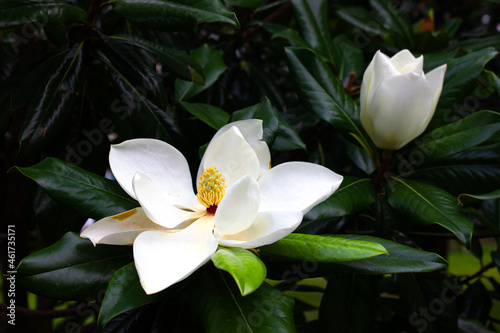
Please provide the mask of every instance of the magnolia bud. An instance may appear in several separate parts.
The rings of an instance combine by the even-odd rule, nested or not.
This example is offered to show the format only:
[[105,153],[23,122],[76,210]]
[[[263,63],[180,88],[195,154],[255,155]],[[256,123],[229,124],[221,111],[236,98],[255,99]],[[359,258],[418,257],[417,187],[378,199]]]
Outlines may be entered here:
[[364,73],[360,94],[361,114],[361,121],[364,128],[379,149],[395,150],[399,149],[418,136],[425,130],[433,115],[443,86],[443,81],[446,69],[446,64],[439,67],[426,74],[423,71],[423,56],[416,58],[407,50],[402,50],[391,58],[378,51]]

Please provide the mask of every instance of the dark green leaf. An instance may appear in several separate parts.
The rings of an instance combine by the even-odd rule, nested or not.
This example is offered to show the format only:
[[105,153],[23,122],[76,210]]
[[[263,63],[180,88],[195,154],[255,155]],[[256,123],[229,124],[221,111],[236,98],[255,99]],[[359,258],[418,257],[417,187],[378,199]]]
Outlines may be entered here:
[[119,116],[121,120],[128,115],[135,137],[154,138],[169,142],[173,141],[169,133],[175,131],[175,125],[173,122],[173,116],[166,110],[161,109],[142,94],[142,89],[133,85],[121,72],[110,63],[102,59],[111,71],[112,83],[121,98],[116,100],[112,103],[112,107],[117,105],[116,101],[126,105],[123,107],[125,112]]
[[344,332],[361,333],[370,332],[374,326],[375,313],[373,310],[377,296],[377,286],[376,281],[373,276],[353,275],[336,275],[329,278],[328,283],[323,296],[319,313],[320,328],[322,332]]
[[108,179],[62,161],[55,158],[49,157],[36,165],[29,167],[17,168],[22,174],[32,179],[40,185],[51,197],[64,204],[74,209],[85,216],[97,219],[113,215],[138,207],[139,204],[127,195],[117,182]]
[[401,179],[392,177],[387,187],[387,195],[389,204],[396,210],[416,223],[426,226],[436,223],[454,233],[457,238],[465,245],[469,247],[472,234],[473,222],[465,216],[457,205],[456,199],[448,193],[436,187],[414,181]]
[[[389,30],[390,30],[396,41],[396,45],[400,48],[412,48],[415,42],[412,25],[407,17],[402,11],[402,5],[401,3],[396,4],[388,0],[370,0],[370,3],[376,14],[380,19],[379,21]],[[396,6],[399,4],[399,8]]]
[[332,43],[330,33],[328,18],[327,1],[325,0],[310,1],[304,0],[291,0],[294,10],[296,19],[303,37],[311,47],[315,50],[327,61],[334,64],[333,56],[331,52],[332,48]]
[[189,81],[177,79],[175,83],[175,98],[178,102],[192,97],[212,86],[227,68],[223,60],[223,52],[212,48],[208,44],[204,44],[196,49],[190,56],[192,60],[200,65],[205,75],[205,83],[202,85]]
[[306,218],[314,220],[331,218],[354,214],[374,203],[376,197],[372,181],[367,178],[361,178],[350,176],[345,176],[343,182],[339,188],[330,198],[315,206],[311,211],[306,214]]
[[292,45],[293,46],[304,48],[308,48],[311,46],[300,36],[298,31],[290,28],[280,30],[272,35],[272,39],[281,38],[287,39]]
[[131,247],[100,245],[95,248],[89,240],[82,238],[76,233],[68,233],[55,244],[30,255],[23,259],[17,269],[16,282],[25,289],[38,295],[51,298],[70,300],[86,300],[90,297],[96,297],[100,293],[104,291],[113,273],[120,267],[129,263],[132,259]]
[[435,185],[454,195],[458,195],[462,193],[480,194],[500,188],[500,144],[494,144],[492,145],[478,146],[463,152],[445,158],[441,160],[435,160],[425,164],[425,155],[421,152],[416,151],[414,156],[410,155],[408,160],[403,159],[393,171],[398,173],[402,177],[407,177]]
[[262,0],[227,0],[226,2],[231,5],[234,6],[246,8],[256,8],[261,4]]
[[166,47],[139,37],[121,36],[114,37],[115,38],[120,40],[127,44],[147,50],[155,54],[162,63],[163,67],[181,79],[194,82],[203,85],[205,80],[202,68],[186,54],[186,52]]
[[131,21],[145,27],[157,30],[170,31],[188,30],[192,29],[198,24],[203,22],[214,21],[229,23],[239,28],[239,23],[236,15],[225,8],[220,1],[206,0],[173,0],[175,1],[159,0],[119,0],[115,8],[118,13]]
[[423,152],[426,159],[435,159],[444,157],[458,153],[478,145],[496,135],[500,132],[500,113],[483,110],[474,113],[464,118],[450,124],[437,128],[421,138],[417,140],[418,146],[413,149],[410,153],[416,150]]
[[151,303],[161,301],[166,297],[166,293],[171,292],[170,288],[162,292],[156,293],[151,295],[147,295],[142,288],[134,263],[131,263],[122,267],[115,272],[109,282],[99,313],[98,322],[98,326],[102,328],[112,319],[125,312],[142,306]]
[[328,66],[311,51],[303,48],[286,48],[286,54],[289,64],[291,75],[301,100],[308,108],[320,118],[330,123],[334,128],[346,131],[356,135],[368,146],[367,142],[362,131],[359,118],[359,105],[353,101],[333,74]]
[[244,297],[240,295],[238,290],[229,276],[219,271],[204,275],[204,284],[193,284],[188,292],[192,310],[202,321],[207,333],[232,332],[296,332],[293,317],[294,301],[266,283],[250,295]]
[[376,243],[335,237],[303,234],[291,234],[274,243],[261,248],[261,251],[271,254],[296,259],[303,259],[314,260],[318,262],[343,262],[363,259],[372,257],[389,252],[381,245]]
[[115,38],[110,38],[101,34],[97,40],[106,58],[119,75],[133,86],[133,89],[139,91],[140,94],[159,105],[165,104],[166,98],[161,82],[162,80],[151,66],[143,61],[136,52],[129,47],[126,40]]
[[217,107],[208,104],[196,103],[179,102],[180,105],[191,114],[216,130],[220,129],[223,126],[228,123],[230,116],[227,112]]
[[368,12],[366,8],[362,7],[340,7],[337,13],[341,18],[355,26],[365,31],[370,35],[383,35],[389,32],[385,27],[381,25],[375,17]]
[[492,200],[500,198],[500,189],[489,193],[477,195],[475,195],[464,193],[459,195],[458,200],[459,201],[461,205],[465,205],[481,200]]
[[490,36],[484,37],[473,38],[469,38],[456,44],[452,46],[454,49],[459,48],[464,49],[468,51],[476,51],[493,46],[497,46],[497,50],[500,50],[497,45],[500,45],[500,36],[495,34]]
[[266,267],[256,255],[248,250],[235,247],[220,247],[211,258],[212,261],[217,268],[229,272],[234,279],[242,296],[246,296],[252,293],[261,286],[266,276]]
[[49,23],[57,23],[62,24],[72,22],[83,21],[87,16],[85,11],[77,7],[58,1],[42,1],[20,0],[0,0],[0,17],[3,17],[0,21],[0,29],[7,29],[33,22],[44,24]]
[[30,104],[21,128],[19,139],[20,143],[20,148],[19,155],[25,155],[37,151],[51,142],[64,127],[72,111],[76,95],[78,92],[80,75],[82,71],[82,43],[69,50],[57,69],[51,76],[48,82],[42,82],[36,95]]
[[335,37],[333,41],[333,56],[338,74],[342,79],[345,86],[350,79],[351,73],[354,73],[353,79],[362,76],[364,68],[363,52],[359,48],[355,46],[351,38],[344,34]]
[[334,237],[353,240],[360,240],[383,245],[389,253],[389,255],[384,254],[374,257],[361,260],[347,262],[325,263],[319,262],[311,258],[303,260],[292,260],[279,256],[270,256],[262,251],[261,257],[266,264],[268,269],[268,278],[280,280],[284,280],[289,279],[298,281],[305,278],[335,274],[384,274],[418,272],[427,272],[445,268],[447,264],[445,260],[437,254],[417,249],[388,240],[376,237],[357,235],[337,235]]
[[499,53],[493,48],[489,47],[452,60],[448,62],[443,88],[433,119],[431,126],[436,127],[451,121],[456,114],[457,109],[456,104],[460,105],[468,101],[464,100],[477,83],[477,79],[483,71],[485,65]]

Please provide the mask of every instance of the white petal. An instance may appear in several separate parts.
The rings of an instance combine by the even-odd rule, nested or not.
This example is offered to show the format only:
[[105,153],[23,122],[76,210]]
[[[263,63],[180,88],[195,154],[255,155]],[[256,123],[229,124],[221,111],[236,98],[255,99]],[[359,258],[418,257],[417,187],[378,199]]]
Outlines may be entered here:
[[260,166],[258,158],[254,151],[244,138],[238,128],[232,127],[217,138],[211,141],[204,155],[203,168],[216,167],[221,172],[226,184],[228,187],[243,176],[247,175],[255,179],[259,176],[260,170]]
[[288,212],[263,212],[259,213],[250,228],[240,233],[233,235],[220,235],[220,239],[218,239],[220,245],[247,248],[255,248],[270,244],[286,236],[295,230],[302,220],[303,216],[302,212],[296,212],[290,211]]
[[94,245],[98,244],[125,245],[132,245],[136,237],[141,233],[148,230],[165,230],[165,228],[151,221],[146,215],[141,207],[139,207],[114,216],[104,218],[96,222],[88,227],[81,233],[81,237],[90,239]]
[[369,107],[368,112],[373,124],[375,131],[375,136],[372,138],[378,148],[385,149],[397,150],[415,138],[425,130],[425,122],[428,117],[432,117],[433,110],[431,110],[433,94],[426,79],[413,73],[407,73],[390,79],[383,82],[376,91]]
[[261,190],[261,200],[259,212],[266,211],[300,211],[304,214],[308,212],[312,207],[328,198],[341,184],[343,177],[339,175],[327,168],[316,164],[303,162],[287,162],[279,165],[273,168],[261,177],[258,182]]
[[[232,127],[237,127],[247,142],[252,148],[257,156],[261,167],[261,173],[269,170],[270,160],[270,152],[266,142],[262,141],[263,135],[263,129],[262,125],[263,121],[259,119],[248,119],[230,123],[226,125],[219,129],[212,139],[211,142],[217,138],[222,134],[226,132]],[[198,177],[200,176],[204,169],[199,172]]]
[[170,145],[159,140],[151,139],[133,139],[111,147],[109,159],[112,172],[121,186],[130,195],[135,198],[133,187],[133,178],[137,172],[148,175],[159,188],[164,192],[168,194],[172,204],[182,207],[190,207],[194,205],[194,195],[192,181],[187,161],[179,151]]
[[[173,228],[185,221],[191,219],[196,215],[191,212],[177,208],[170,204],[171,200],[164,192],[160,191],[154,182],[147,176],[138,172],[137,172],[133,180],[133,186],[137,199],[147,215],[152,221],[167,228]],[[205,208],[199,203],[195,211],[201,212]]]
[[392,57],[390,59],[391,62],[398,71],[402,73],[404,73],[400,70],[408,64],[413,63],[416,59],[413,55],[409,50],[405,49],[406,50],[402,50],[396,54]]
[[259,186],[256,180],[250,177],[245,176],[229,187],[218,207],[215,216],[215,225],[218,231],[223,234],[234,234],[242,231],[248,228],[252,223],[258,211],[260,200]]
[[158,292],[185,278],[208,261],[215,251],[218,245],[217,241],[212,234],[213,224],[214,226],[213,218],[204,217],[192,223],[189,227],[176,233],[172,233],[157,231],[150,231],[144,232],[136,238],[133,249],[135,265],[142,285],[147,294],[150,294]]
[[400,75],[388,56],[378,51],[375,55],[373,60],[373,76],[369,86],[367,99],[369,102],[370,105],[374,93],[381,83],[390,78]]
[[[447,66],[445,63],[444,65],[440,66],[429,72],[426,75],[427,82],[429,83],[431,90],[434,92],[432,108],[434,111],[436,107],[443,88],[443,83]],[[429,119],[427,123],[431,120]]]

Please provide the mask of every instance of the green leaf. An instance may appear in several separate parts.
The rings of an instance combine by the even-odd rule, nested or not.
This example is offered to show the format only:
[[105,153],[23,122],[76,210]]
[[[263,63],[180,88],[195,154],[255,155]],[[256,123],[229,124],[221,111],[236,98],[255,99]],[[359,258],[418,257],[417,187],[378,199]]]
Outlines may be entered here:
[[465,216],[457,205],[456,199],[448,193],[439,188],[414,181],[392,177],[386,188],[388,200],[389,204],[396,210],[416,223],[426,226],[433,224],[437,224],[451,231],[465,246],[469,247],[472,235],[473,226],[473,222]]
[[329,27],[328,16],[327,1],[325,0],[310,1],[304,0],[291,0],[297,22],[303,37],[311,47],[315,50],[327,61],[333,64],[334,62],[333,56],[331,52],[332,48],[332,44]]
[[115,38],[111,38],[101,34],[96,40],[103,52],[102,53],[112,66],[123,79],[133,85],[134,89],[140,91],[143,96],[152,101],[157,105],[164,105],[166,102],[166,95],[161,83],[162,80],[156,72],[152,64],[148,64],[144,60],[140,58],[138,53],[130,48],[125,40]]
[[22,174],[32,179],[36,182],[43,188],[45,192],[58,201],[74,209],[85,216],[97,219],[113,215],[138,207],[138,203],[127,195],[117,182],[113,181],[52,157],[48,157],[41,162],[31,167],[16,167]]
[[371,35],[383,35],[388,33],[388,31],[385,27],[381,25],[375,17],[369,13],[367,9],[363,7],[353,7],[341,6],[337,12],[337,13],[341,18]]
[[36,22],[44,24],[49,23],[57,23],[62,24],[70,22],[76,22],[85,20],[88,17],[85,11],[77,7],[58,1],[44,1],[22,0],[0,0],[0,16],[2,19],[0,22],[0,29],[7,29],[12,28],[33,22]]
[[302,234],[291,234],[283,238],[272,244],[261,247],[261,251],[267,253],[295,259],[303,259],[314,260],[320,262],[341,262],[357,260],[368,258],[389,253],[382,245],[371,242],[352,240],[336,237]]
[[377,282],[373,276],[353,275],[336,275],[329,278],[328,283],[323,296],[319,312],[319,316],[320,328],[322,332],[346,332],[359,333],[370,332],[374,326],[375,312],[372,310],[376,307],[377,289]]
[[[388,251],[389,255],[384,254],[374,257],[355,261],[328,263],[324,263],[317,261],[312,258],[299,260],[292,260],[279,256],[272,256],[261,251],[261,258],[266,264],[268,271],[268,278],[279,280],[299,280],[305,278],[315,277],[336,274],[385,274],[419,272],[427,272],[445,268],[447,266],[447,262],[437,254],[417,249],[388,240],[376,237],[360,235],[335,235],[335,237],[344,239],[364,241],[382,245]],[[297,269],[301,274],[297,275]]]
[[297,30],[289,28],[287,28],[279,31],[273,34],[271,38],[274,39],[279,38],[283,38],[289,41],[292,45],[293,46],[304,48],[308,48],[311,46],[303,39],[302,38]]
[[189,301],[194,314],[201,320],[207,333],[231,332],[296,332],[293,316],[294,301],[265,282],[253,293],[244,297],[240,295],[238,290],[229,277],[220,271],[204,273],[204,283],[192,284],[188,291]]
[[459,195],[458,200],[461,205],[465,205],[481,200],[492,200],[500,198],[500,189],[489,193],[477,195],[467,194],[468,193],[463,193]]
[[[450,45],[453,49],[464,49],[468,51],[476,51],[493,46],[497,46],[500,45],[500,35],[494,35],[483,37],[473,38],[469,38],[462,41],[452,46]],[[496,49],[500,51],[499,47]]]
[[220,129],[223,126],[228,123],[230,116],[227,112],[217,107],[207,104],[199,103],[195,103],[179,102],[180,105],[191,114],[216,130]]
[[433,160],[425,164],[425,157],[423,153],[414,157],[410,155],[408,160],[400,161],[397,171],[401,177],[407,177],[435,185],[454,195],[458,195],[462,193],[467,193],[480,194],[500,188],[500,144],[495,144],[475,147],[463,152],[438,160]]
[[163,67],[164,68],[181,79],[194,82],[203,85],[205,80],[201,66],[190,58],[189,57],[186,52],[166,47],[163,45],[138,37],[134,36],[121,35],[111,37],[120,40],[132,46],[144,49],[155,54],[161,62]]
[[40,296],[58,299],[71,300],[86,300],[90,297],[95,296],[104,291],[113,273],[120,267],[129,263],[132,259],[131,247],[100,245],[95,248],[89,240],[82,238],[76,233],[68,233],[53,245],[25,257],[17,268],[16,283],[24,289]]
[[37,151],[51,142],[65,126],[67,121],[71,114],[74,102],[79,89],[79,81],[82,70],[83,57],[81,51],[83,42],[69,50],[57,69],[50,77],[47,82],[41,82],[38,86],[38,91],[28,108],[24,121],[21,127],[19,138],[20,146],[19,154],[23,156]]
[[437,254],[417,249],[397,243],[393,241],[375,237],[358,235],[338,235],[338,237],[354,240],[361,240],[369,242],[374,242],[380,244],[385,247],[390,255],[383,255],[358,261],[340,263],[336,263],[331,271],[339,273],[364,274],[385,274],[415,272],[426,272],[444,268],[448,265],[445,260]]
[[[269,99],[266,98],[258,104],[240,110],[234,111],[231,115],[231,122],[248,119],[259,119],[263,120],[263,140],[269,145],[274,147],[276,140],[281,140],[278,142],[280,150],[306,149],[306,147],[299,135],[292,127],[278,116]],[[286,144],[281,141],[286,139]]]
[[432,127],[436,127],[451,121],[455,115],[457,100],[462,104],[465,97],[469,95],[470,91],[476,86],[478,78],[483,71],[485,65],[499,53],[494,48],[489,47],[452,60],[448,62],[442,91],[431,125]]
[[327,199],[313,208],[306,214],[306,218],[314,220],[327,219],[353,214],[369,206],[374,203],[376,197],[373,185],[371,179],[349,176],[345,176],[341,185],[335,193]]
[[205,83],[202,85],[188,81],[177,79],[175,83],[175,100],[180,101],[193,97],[213,85],[217,80],[225,71],[227,67],[224,63],[223,58],[223,52],[219,50],[214,49],[207,44],[204,44],[197,49],[189,56],[192,60],[200,65],[205,76]]
[[197,24],[212,21],[216,21],[231,24],[238,28],[240,26],[236,15],[225,8],[220,1],[206,0],[176,0],[172,1],[162,0],[119,0],[115,8],[116,12],[133,22],[139,25],[156,30],[171,31],[189,30],[194,28]]
[[419,144],[409,154],[416,151],[420,151],[424,153],[426,159],[437,159],[458,153],[478,145],[482,143],[496,135],[500,132],[500,114],[496,112],[483,110],[474,113],[464,118],[450,124],[435,129],[416,141]]
[[[395,40],[397,46],[401,49],[407,48],[411,49],[415,43],[415,40],[413,32],[413,28],[409,20],[402,11],[401,3],[399,8],[392,2],[388,0],[370,0],[370,3],[379,19],[379,20],[391,33]],[[366,24],[370,22],[365,22]]]
[[220,247],[211,258],[212,261],[217,268],[229,272],[234,279],[242,296],[246,296],[252,293],[261,286],[266,276],[266,267],[260,259],[253,253],[245,249],[234,247]]
[[356,134],[368,146],[367,141],[363,133],[359,117],[359,105],[353,101],[333,74],[328,66],[311,51],[303,48],[286,48],[285,52],[288,60],[292,79],[295,85],[301,100],[306,106],[310,110],[320,118],[330,123],[334,128]]
[[246,8],[257,8],[261,4],[262,0],[226,0],[227,3],[233,6],[241,7]]
[[98,327],[102,329],[110,320],[123,313],[150,303],[161,301],[166,297],[166,294],[172,292],[171,288],[161,292],[150,295],[146,294],[141,285],[134,263],[133,262],[122,267],[115,272],[110,280],[99,312],[98,323]]
[[354,78],[361,76],[364,71],[364,67],[363,52],[359,48],[355,46],[351,38],[344,34],[335,37],[333,41],[333,56],[338,74],[342,79],[345,86],[348,83],[351,73],[355,73]]
[[173,115],[161,109],[142,94],[141,86],[137,87],[129,81],[121,72],[105,59],[101,58],[104,64],[110,69],[112,80],[112,84],[121,99],[112,101],[112,107],[116,107],[116,101],[125,104],[124,109],[125,113],[121,114],[119,117],[122,121],[124,117],[128,116],[133,130],[133,137],[154,138],[168,142],[172,142],[170,132],[174,132],[176,129],[173,119]]

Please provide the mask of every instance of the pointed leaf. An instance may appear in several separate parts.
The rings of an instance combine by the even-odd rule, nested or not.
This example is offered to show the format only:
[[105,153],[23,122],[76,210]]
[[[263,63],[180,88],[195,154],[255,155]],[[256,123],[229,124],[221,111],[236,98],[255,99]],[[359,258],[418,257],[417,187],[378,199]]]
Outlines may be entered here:
[[225,8],[220,1],[208,0],[175,0],[171,1],[163,0],[119,0],[115,8],[119,14],[133,22],[145,27],[157,30],[170,31],[191,30],[199,23],[215,21],[232,24],[236,27],[240,27],[236,15]]
[[306,218],[314,220],[327,219],[353,214],[369,206],[374,203],[376,197],[373,185],[372,180],[367,178],[362,178],[350,176],[345,176],[341,185],[335,193],[326,200],[312,208],[311,211],[306,214]]
[[41,88],[31,102],[22,125],[19,138],[20,144],[19,155],[26,155],[37,151],[51,142],[63,128],[71,113],[75,98],[79,88],[79,81],[82,70],[82,43],[69,50],[57,69],[51,76],[49,80],[38,85]]
[[69,232],[53,245],[34,253],[24,258],[17,269],[16,282],[26,290],[41,296],[58,299],[73,300],[87,300],[89,296],[96,295],[104,290],[114,272],[120,267],[129,263],[132,259],[132,251],[130,247],[100,245],[94,248],[90,240],[82,238],[77,234]]
[[425,153],[426,159],[435,159],[444,157],[461,152],[480,144],[496,135],[500,132],[500,114],[496,112],[483,110],[474,113],[453,123],[437,128],[421,138],[417,140],[418,144],[410,153],[414,151],[420,151]]
[[391,181],[387,186],[387,195],[389,204],[396,210],[416,223],[426,226],[433,224],[438,224],[452,232],[465,246],[469,247],[472,235],[473,223],[462,213],[457,205],[456,199],[448,193],[436,187],[414,181],[391,177]]
[[383,254],[388,254],[387,250],[380,244],[358,240],[353,240],[336,237],[302,234],[293,234],[293,233],[272,244],[262,247],[261,251],[271,254],[296,259],[303,259],[314,260],[318,262],[343,262],[364,259],[377,256]]
[[200,65],[205,75],[205,82],[203,85],[197,84],[193,82],[177,79],[175,83],[175,100],[180,101],[190,98],[211,87],[225,71],[227,67],[224,63],[223,58],[223,52],[215,49],[206,44],[204,44],[197,49],[189,56],[192,60]]
[[344,20],[350,23],[356,27],[361,29],[371,35],[383,35],[389,32],[383,25],[381,25],[378,21],[365,7],[355,7],[341,6],[337,12],[338,15]]
[[220,247],[212,257],[211,259],[215,266],[219,269],[226,271],[232,275],[239,289],[242,296],[249,295],[260,287],[266,276],[266,267],[256,255],[248,250],[235,247]]
[[33,22],[37,22],[42,24],[49,23],[57,23],[62,24],[70,22],[77,22],[85,20],[87,16],[85,11],[77,7],[58,1],[42,1],[20,0],[0,0],[0,17],[3,17],[0,21],[0,30],[12,28]]
[[296,19],[303,37],[311,47],[315,50],[327,61],[334,64],[333,55],[331,54],[332,46],[328,18],[327,0],[310,1],[304,0],[291,0],[294,10]]
[[[435,185],[454,195],[458,195],[462,193],[480,194],[500,188],[500,144],[479,146],[457,154],[438,160],[434,160],[427,164],[420,158],[423,154],[417,155],[416,152],[413,161],[411,154],[409,159],[401,161],[397,169],[399,176],[406,177]],[[423,161],[424,165],[420,165]],[[415,161],[415,164],[410,162]]]
[[458,200],[461,205],[465,205],[481,200],[492,200],[500,198],[500,189],[489,193],[477,195],[475,195],[464,193],[459,195]]
[[173,292],[171,288],[159,293],[147,295],[141,286],[134,262],[122,267],[115,272],[109,282],[99,313],[98,322],[98,326],[102,328],[112,319],[121,314],[145,305],[151,303],[160,301],[164,299],[166,295]]
[[310,110],[320,118],[330,123],[334,128],[356,134],[368,146],[367,141],[363,133],[359,118],[359,107],[345,91],[343,87],[338,81],[331,71],[329,67],[310,50],[301,48],[287,48],[285,52],[287,57],[292,78],[301,100],[306,106]]
[[240,295],[238,290],[229,276],[219,271],[204,274],[204,284],[193,284],[188,292],[192,310],[201,319],[207,333],[232,332],[243,332],[247,333],[260,332],[296,332],[293,317],[294,301],[266,283],[250,295],[244,297]]
[[196,103],[178,102],[182,107],[194,116],[216,130],[220,129],[223,126],[228,123],[230,116],[227,112],[217,107],[207,104],[200,103]]
[[16,167],[22,174],[32,179],[36,182],[43,188],[45,192],[58,201],[65,204],[86,216],[97,219],[113,215],[138,207],[138,203],[127,195],[117,182],[108,179],[57,159],[50,157],[35,165],[30,167]]
[[377,283],[373,276],[353,275],[337,275],[329,278],[328,284],[325,290],[322,300],[319,312],[319,319],[321,331],[362,333],[371,331],[375,324],[375,313],[372,309],[376,306],[377,290]]
[[205,80],[203,71],[200,65],[191,59],[189,57],[186,52],[166,47],[160,44],[152,42],[142,38],[134,36],[121,35],[112,37],[118,39],[132,46],[138,47],[149,51],[155,54],[162,63],[163,67],[181,79],[194,82],[203,85]]

